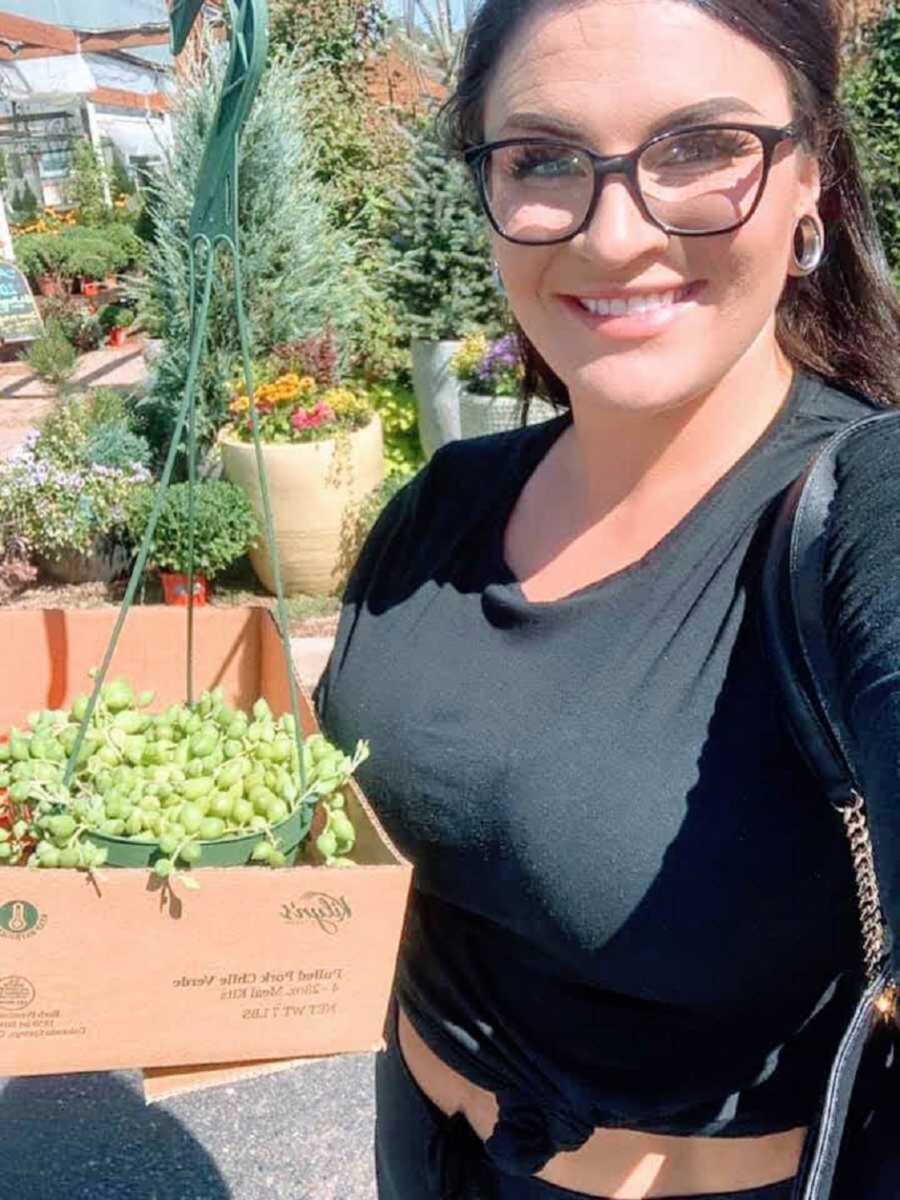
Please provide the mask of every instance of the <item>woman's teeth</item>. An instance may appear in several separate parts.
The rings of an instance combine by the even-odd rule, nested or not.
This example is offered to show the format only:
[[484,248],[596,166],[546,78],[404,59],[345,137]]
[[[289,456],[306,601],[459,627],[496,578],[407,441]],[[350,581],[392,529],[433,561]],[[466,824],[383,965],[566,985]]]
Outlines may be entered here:
[[687,287],[678,290],[655,294],[643,294],[628,298],[604,299],[579,298],[579,302],[583,308],[595,315],[608,316],[621,316],[670,306],[686,298],[691,288]]

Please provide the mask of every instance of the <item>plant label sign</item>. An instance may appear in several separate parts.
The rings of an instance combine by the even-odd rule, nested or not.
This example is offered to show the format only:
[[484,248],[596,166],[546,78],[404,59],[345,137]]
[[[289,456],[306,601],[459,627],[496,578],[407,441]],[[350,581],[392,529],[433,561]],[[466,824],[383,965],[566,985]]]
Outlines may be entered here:
[[42,320],[34,297],[25,276],[11,261],[0,259],[0,341],[16,341],[41,337],[44,331]]

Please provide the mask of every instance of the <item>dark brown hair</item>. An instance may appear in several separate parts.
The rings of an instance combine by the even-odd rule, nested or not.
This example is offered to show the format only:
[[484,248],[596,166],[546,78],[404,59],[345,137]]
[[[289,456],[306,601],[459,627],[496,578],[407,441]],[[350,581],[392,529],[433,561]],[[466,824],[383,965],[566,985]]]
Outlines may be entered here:
[[[776,332],[781,349],[796,366],[816,373],[835,385],[861,394],[880,404],[900,403],[900,301],[893,285],[847,117],[839,101],[840,41],[836,0],[680,0],[693,5],[774,56],[789,78],[795,114],[805,128],[805,142],[821,163],[822,187],[819,209],[825,228],[827,251],[822,263],[810,277],[789,277],[777,311]],[[445,103],[442,118],[449,146],[454,153],[484,140],[483,121],[485,95],[501,53],[525,20],[541,8],[576,6],[592,0],[484,0],[467,34],[455,91]],[[525,396],[541,394],[560,404],[569,405],[567,389],[520,330],[526,361]]]

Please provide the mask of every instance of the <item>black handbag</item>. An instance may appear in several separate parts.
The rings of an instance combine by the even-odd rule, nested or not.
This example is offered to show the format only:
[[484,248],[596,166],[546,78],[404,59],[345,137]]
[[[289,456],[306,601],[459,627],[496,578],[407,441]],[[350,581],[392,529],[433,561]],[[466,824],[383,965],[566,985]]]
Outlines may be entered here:
[[888,965],[886,930],[864,800],[853,763],[852,741],[842,718],[837,672],[827,640],[824,619],[824,561],[828,513],[836,492],[836,464],[839,448],[875,423],[900,419],[898,411],[874,415],[848,425],[826,443],[803,476],[790,488],[776,516],[763,570],[761,607],[763,639],[777,673],[792,734],[847,833],[857,882],[865,984],[856,1009],[839,1045],[825,1091],[805,1142],[791,1200],[900,1200],[900,1031],[897,1024],[897,987]]

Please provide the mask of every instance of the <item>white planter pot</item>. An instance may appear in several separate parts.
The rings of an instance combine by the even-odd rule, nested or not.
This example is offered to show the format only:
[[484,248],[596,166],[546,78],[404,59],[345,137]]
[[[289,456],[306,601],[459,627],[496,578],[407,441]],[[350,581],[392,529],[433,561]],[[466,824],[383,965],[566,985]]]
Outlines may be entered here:
[[461,343],[457,341],[430,341],[414,338],[411,347],[413,384],[417,402],[418,425],[421,444],[426,458],[430,458],[440,446],[461,436],[459,410],[460,382],[450,369],[450,363]]
[[[508,430],[522,426],[522,401],[516,397],[476,395],[467,391],[461,391],[459,402],[461,437],[469,438]],[[557,410],[545,401],[534,398],[529,403],[528,425],[540,423],[557,415]]]
[[[347,444],[337,453],[334,439],[295,444],[264,444],[262,449],[274,526],[276,545],[285,593],[339,595],[359,547],[355,544],[356,522],[362,501],[383,482],[384,469],[382,424],[376,414],[367,426],[347,435]],[[244,489],[262,523],[262,504],[254,445],[225,437],[219,441],[225,478]],[[258,578],[269,591],[275,592],[273,567],[264,534],[249,556]]]

